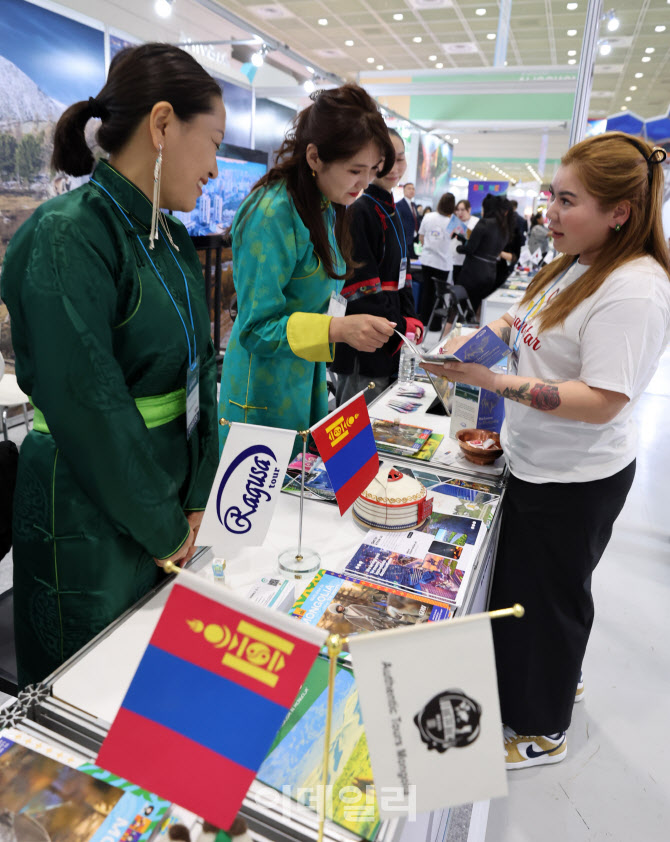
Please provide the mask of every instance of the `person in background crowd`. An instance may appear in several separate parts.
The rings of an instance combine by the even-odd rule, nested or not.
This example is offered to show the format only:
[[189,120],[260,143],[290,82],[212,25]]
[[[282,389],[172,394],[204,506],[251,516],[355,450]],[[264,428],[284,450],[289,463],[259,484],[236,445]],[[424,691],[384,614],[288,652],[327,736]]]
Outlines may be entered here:
[[540,211],[531,217],[530,230],[528,237],[528,247],[532,255],[539,248],[544,258],[549,249],[549,232],[544,223],[544,218],[542,212]]
[[[480,218],[471,214],[471,204],[466,198],[457,202],[455,211],[456,215],[466,228],[469,233],[473,231]],[[459,241],[455,233],[452,233],[452,281],[456,284],[460,284],[459,277],[466,255],[457,251],[459,245]]]
[[396,207],[405,233],[405,238],[408,258],[413,259],[417,258],[415,251],[414,245],[417,240],[420,221],[417,206],[413,201],[415,194],[415,187],[413,183],[407,183],[403,185],[403,198],[398,202]]
[[427,325],[435,302],[435,291],[433,279],[447,281],[452,268],[452,255],[451,238],[448,230],[455,208],[455,198],[452,193],[444,193],[438,202],[437,211],[428,213],[423,217],[419,231],[419,237],[422,247],[421,261],[423,278],[420,317],[427,330],[439,330],[441,325]]
[[[536,275],[519,304],[488,326],[511,346],[511,374],[496,373],[476,363],[426,367],[434,373],[495,392],[507,399],[502,443],[511,474],[504,498],[490,605],[491,610],[519,602],[526,608],[523,619],[492,625],[508,770],[563,761],[576,691],[582,686],[581,668],[594,616],[591,580],[634,479],[636,450],[635,405],[648,385],[670,340],[670,260],[661,225],[664,150],[632,135],[610,132],[581,141],[567,152],[553,180],[547,217],[559,256]],[[451,341],[446,350],[455,351],[464,340]]]
[[524,217],[518,213],[518,202],[513,199],[510,202],[514,227],[517,232],[521,247],[526,243],[527,231],[527,224]]
[[485,196],[482,205],[482,217],[473,230],[469,239],[458,234],[460,244],[456,250],[465,255],[465,260],[458,281],[467,291],[474,310],[478,310],[482,300],[496,287],[496,266],[499,256],[510,237],[511,225],[509,204],[505,198],[490,193]]
[[[234,277],[238,300],[238,313],[224,359],[220,399],[220,415],[227,420],[299,430],[305,430],[329,413],[325,363],[332,360],[335,346],[371,355],[385,344],[393,334],[396,320],[350,308],[345,315],[330,304],[353,275],[354,258],[349,207],[374,176],[387,174],[394,166],[394,148],[376,103],[360,86],[350,84],[313,95],[311,104],[297,115],[278,153],[275,165],[259,180],[237,212],[232,228]],[[221,449],[229,427],[220,427]]]
[[[512,228],[510,239],[505,245],[499,257],[496,267],[496,280],[494,289],[498,288],[504,284],[518,262],[522,246],[520,230],[517,225]],[[510,214],[513,214],[513,202],[508,202],[507,206]]]
[[[22,444],[14,508],[14,619],[19,685],[40,682],[163,578],[162,564],[189,559],[217,467],[216,366],[200,261],[186,229],[177,219],[163,216],[159,208],[192,211],[206,181],[217,176],[216,152],[224,136],[226,117],[219,85],[191,55],[171,45],[150,43],[120,51],[111,62],[107,82],[97,96],[70,106],[61,116],[54,136],[53,168],[77,177],[94,171],[88,183],[42,204],[12,238],[4,261],[1,293],[10,313],[18,383],[35,405],[34,426]],[[110,155],[96,164],[83,132],[90,118],[101,119],[96,141]],[[199,413],[187,412],[186,390],[196,397]]]
[[[391,128],[390,133],[395,161],[392,168],[376,178],[352,207],[352,231],[354,242],[353,256],[358,265],[351,279],[346,282],[342,292],[347,301],[347,312],[354,314],[371,314],[397,326],[398,331],[417,341],[422,337],[423,327],[415,311],[410,280],[407,276],[407,248],[392,192],[406,170],[405,147],[401,136]],[[398,377],[401,339],[395,336],[375,352],[361,352],[342,344],[337,345],[331,370],[337,375],[336,388],[337,404],[342,404],[374,380],[375,389],[366,389],[365,396],[368,403]]]

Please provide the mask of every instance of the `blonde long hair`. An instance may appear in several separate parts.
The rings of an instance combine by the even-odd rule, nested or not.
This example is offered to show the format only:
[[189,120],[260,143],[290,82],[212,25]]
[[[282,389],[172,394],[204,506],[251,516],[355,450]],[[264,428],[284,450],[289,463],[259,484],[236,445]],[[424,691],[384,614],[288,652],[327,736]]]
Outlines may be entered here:
[[[594,294],[613,271],[629,261],[647,255],[653,257],[664,269],[670,281],[670,254],[663,233],[662,222],[663,170],[660,164],[661,152],[653,154],[655,148],[642,139],[620,132],[610,132],[584,140],[572,147],[561,160],[562,166],[571,166],[590,195],[594,197],[604,211],[611,210],[624,200],[630,204],[630,216],[619,232],[612,230],[607,243],[583,275],[549,303],[538,315],[538,325],[544,330],[562,324],[568,315],[582,302]],[[538,293],[569,267],[575,259],[575,255],[564,255],[553,261],[536,275],[523,296],[521,304],[530,303]]]

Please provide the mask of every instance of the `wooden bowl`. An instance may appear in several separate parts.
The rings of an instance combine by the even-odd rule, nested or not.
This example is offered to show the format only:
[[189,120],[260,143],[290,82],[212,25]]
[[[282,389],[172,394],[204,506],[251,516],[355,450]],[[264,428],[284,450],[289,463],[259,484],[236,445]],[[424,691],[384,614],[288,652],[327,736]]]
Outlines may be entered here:
[[[470,428],[459,431],[456,436],[464,456],[473,463],[479,465],[485,465],[492,464],[503,452],[501,447],[499,434],[491,431]],[[493,439],[496,443],[495,447],[484,449],[480,447],[475,447],[469,444],[469,441],[474,440],[486,441],[488,439]]]

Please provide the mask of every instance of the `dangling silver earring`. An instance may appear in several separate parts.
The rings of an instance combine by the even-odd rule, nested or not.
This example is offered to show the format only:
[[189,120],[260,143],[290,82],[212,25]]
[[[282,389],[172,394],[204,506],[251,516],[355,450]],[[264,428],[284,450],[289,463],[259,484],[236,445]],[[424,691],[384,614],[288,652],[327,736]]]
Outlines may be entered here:
[[161,184],[162,158],[162,145],[159,143],[159,149],[154,168],[154,183],[151,227],[149,239],[149,248],[154,249],[154,242],[159,238],[158,228],[160,224],[167,239],[173,248],[178,252],[179,248],[174,242],[170,234],[168,226],[160,209],[160,192]]
[[154,241],[158,239],[158,229],[160,210],[160,190],[162,162],[162,145],[159,144],[157,157],[154,168],[154,182],[151,227],[149,241],[149,248],[154,249]]

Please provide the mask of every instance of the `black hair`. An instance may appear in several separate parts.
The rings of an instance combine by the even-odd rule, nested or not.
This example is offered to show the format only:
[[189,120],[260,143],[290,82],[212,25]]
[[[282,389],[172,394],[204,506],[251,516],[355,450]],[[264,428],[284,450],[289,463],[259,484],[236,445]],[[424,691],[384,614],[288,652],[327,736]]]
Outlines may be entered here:
[[199,113],[212,113],[214,97],[221,97],[221,88],[214,78],[188,53],[172,45],[161,43],[150,43],[121,50],[111,62],[106,83],[96,96],[73,104],[61,116],[55,129],[52,169],[76,176],[90,174],[94,164],[94,157],[85,139],[85,126],[92,117],[101,117],[102,123],[97,133],[97,142],[107,153],[116,153],[127,143],[141,121],[159,100],[169,102],[180,120],[187,122]]

